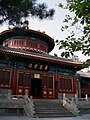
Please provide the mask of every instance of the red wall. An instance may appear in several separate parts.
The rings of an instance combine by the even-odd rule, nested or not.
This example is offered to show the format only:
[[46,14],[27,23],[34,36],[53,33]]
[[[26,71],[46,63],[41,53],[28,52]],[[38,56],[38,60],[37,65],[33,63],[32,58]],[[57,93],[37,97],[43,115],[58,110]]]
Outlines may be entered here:
[[41,41],[36,41],[36,40],[21,38],[23,39],[17,38],[13,38],[9,40],[4,43],[4,44],[8,46],[8,47],[15,48],[19,49],[24,50],[34,51],[42,53],[47,53],[48,51],[48,47],[45,43]]
[[[8,70],[10,73],[10,82],[9,86],[5,86],[0,84],[0,88],[12,89],[12,94],[19,94],[23,95],[25,94],[25,90],[28,90],[29,95],[31,95],[31,82],[33,78],[37,80],[41,79],[42,95],[41,97],[44,98],[56,98],[58,97],[58,93],[69,93],[76,94],[77,86],[76,78],[72,76],[63,75],[61,74],[62,75],[58,74],[53,74],[46,72],[37,72],[36,70],[36,72],[28,70],[18,70],[14,68],[13,69],[1,67],[0,70],[2,69],[4,70]],[[24,81],[23,85],[20,86],[18,83],[18,79],[19,81],[19,82],[23,80],[24,80]],[[28,83],[26,83],[25,84],[25,80],[27,80]],[[20,79],[20,74],[22,75]],[[29,86],[27,85],[30,84]],[[23,75],[23,79],[22,77]],[[19,83],[21,84],[23,83]]]

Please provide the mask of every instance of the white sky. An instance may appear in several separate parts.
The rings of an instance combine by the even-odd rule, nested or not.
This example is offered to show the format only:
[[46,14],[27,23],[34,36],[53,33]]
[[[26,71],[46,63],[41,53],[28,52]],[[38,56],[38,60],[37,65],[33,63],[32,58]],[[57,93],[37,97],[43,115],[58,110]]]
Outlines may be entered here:
[[[65,16],[69,11],[65,10],[62,9],[58,7],[58,4],[61,2],[65,4],[66,2],[66,0],[38,0],[39,2],[43,2],[47,3],[48,7],[50,8],[54,8],[55,10],[55,14],[53,20],[40,20],[37,18],[30,18],[29,21],[29,27],[30,29],[39,30],[42,32],[45,31],[45,34],[49,35],[51,37],[55,39],[53,40],[58,40],[56,39],[61,40],[65,38],[65,36],[66,36],[70,33],[66,32],[61,32],[60,29],[63,24],[63,20]],[[74,54],[77,55],[81,61],[83,61],[87,59],[90,59],[90,57],[87,57],[81,54],[81,52],[78,52]],[[62,51],[58,50],[58,47],[60,46],[55,46],[54,50],[49,54],[53,55],[55,52],[58,56],[58,57],[60,56],[60,52]],[[0,26],[0,32],[2,32],[4,30],[8,29],[8,27],[5,23],[3,26]]]

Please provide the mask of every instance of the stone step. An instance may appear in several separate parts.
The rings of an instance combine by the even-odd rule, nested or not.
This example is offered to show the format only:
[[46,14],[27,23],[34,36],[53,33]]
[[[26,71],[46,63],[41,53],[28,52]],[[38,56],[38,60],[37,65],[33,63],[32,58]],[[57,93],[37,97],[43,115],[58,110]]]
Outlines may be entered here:
[[13,108],[14,109],[10,108],[0,108],[0,116],[15,116],[15,115],[19,116],[23,115],[23,109],[19,108],[21,109]]
[[38,114],[38,117],[41,118],[51,118],[64,117],[73,117],[73,115],[69,114],[63,115],[65,114],[49,114],[45,113],[47,114]]
[[67,114],[72,114],[70,112],[66,112],[62,111],[64,112],[54,111],[36,111],[39,115],[39,113],[41,114],[45,113],[43,114],[64,114],[62,113]]
[[56,117],[60,117],[64,116],[62,117],[67,116],[74,116],[70,111],[63,107],[62,103],[57,99],[58,100],[34,100],[35,111],[38,117],[43,118],[52,117],[50,118]]
[[51,113],[49,112],[58,113],[70,113],[70,111],[63,109],[62,111],[58,110],[47,110],[49,109],[41,110],[39,109],[38,111],[36,108],[36,112],[44,112],[42,113],[46,112]]

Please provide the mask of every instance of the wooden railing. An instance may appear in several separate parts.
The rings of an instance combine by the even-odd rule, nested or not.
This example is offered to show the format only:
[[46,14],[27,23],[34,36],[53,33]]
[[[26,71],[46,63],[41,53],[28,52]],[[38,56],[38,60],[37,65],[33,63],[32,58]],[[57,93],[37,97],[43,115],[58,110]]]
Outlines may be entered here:
[[80,112],[77,107],[77,106],[74,102],[73,97],[72,100],[67,99],[69,98],[64,97],[63,100],[63,106],[65,107],[75,115],[78,116],[79,112]]

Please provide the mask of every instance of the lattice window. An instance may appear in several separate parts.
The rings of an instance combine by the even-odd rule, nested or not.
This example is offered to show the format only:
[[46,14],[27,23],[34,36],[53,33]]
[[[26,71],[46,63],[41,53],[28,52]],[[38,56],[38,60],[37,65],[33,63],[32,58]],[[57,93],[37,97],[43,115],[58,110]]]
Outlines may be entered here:
[[24,82],[24,73],[19,73],[18,84],[18,86],[23,86]]
[[24,83],[25,87],[29,87],[30,85],[30,74],[25,74],[24,77]]
[[85,82],[86,83],[82,82],[84,83],[81,83],[81,90],[88,90],[89,88],[89,84]]
[[72,79],[68,79],[68,83],[67,81],[68,85],[68,90],[71,90],[72,91],[73,87],[72,89],[73,85],[72,87],[72,81],[73,83]]
[[62,90],[62,78],[59,78],[59,89]]
[[71,78],[63,77],[62,76],[59,80],[60,82],[58,83],[60,83],[59,87],[60,85],[60,90],[71,91],[72,91],[73,87],[72,89],[73,86],[72,85],[73,82]]
[[53,77],[51,75],[48,79],[48,88],[52,88],[53,86]]
[[3,86],[9,86],[10,82],[10,71],[9,70],[1,69],[0,70],[0,85]]
[[31,47],[37,48],[37,43],[35,42],[31,42]]
[[6,75],[5,79],[4,84],[9,86],[10,76],[10,71],[5,71],[5,77]]
[[24,72],[20,73],[19,72],[18,85],[19,86],[29,87],[30,85],[30,74],[25,73],[27,74],[24,73]]
[[43,78],[42,82],[44,87],[47,87],[47,76],[43,76]]
[[14,45],[16,45],[16,39],[14,42]]

